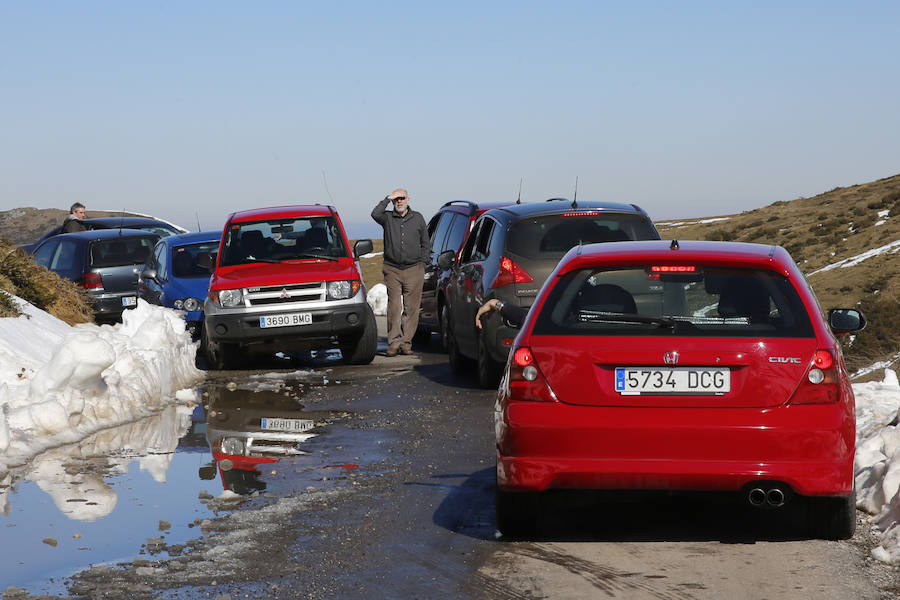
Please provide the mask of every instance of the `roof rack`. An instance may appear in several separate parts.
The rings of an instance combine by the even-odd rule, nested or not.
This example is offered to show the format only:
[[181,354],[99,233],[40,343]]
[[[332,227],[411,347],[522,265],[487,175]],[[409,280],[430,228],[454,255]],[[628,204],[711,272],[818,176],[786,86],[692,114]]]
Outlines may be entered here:
[[461,205],[467,205],[470,209],[470,216],[473,215],[477,212],[477,204],[471,201],[465,200],[452,200],[447,202],[442,206]]

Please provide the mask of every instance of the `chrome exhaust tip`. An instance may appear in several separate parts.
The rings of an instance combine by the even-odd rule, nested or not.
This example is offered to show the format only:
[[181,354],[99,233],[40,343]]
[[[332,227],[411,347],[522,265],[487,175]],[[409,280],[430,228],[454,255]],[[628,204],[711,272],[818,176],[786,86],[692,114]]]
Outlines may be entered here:
[[766,494],[766,500],[767,504],[773,507],[780,507],[784,505],[786,500],[784,492],[778,487],[772,487]]
[[767,492],[760,488],[754,488],[749,491],[747,496],[748,502],[753,506],[762,506],[766,502],[767,498]]

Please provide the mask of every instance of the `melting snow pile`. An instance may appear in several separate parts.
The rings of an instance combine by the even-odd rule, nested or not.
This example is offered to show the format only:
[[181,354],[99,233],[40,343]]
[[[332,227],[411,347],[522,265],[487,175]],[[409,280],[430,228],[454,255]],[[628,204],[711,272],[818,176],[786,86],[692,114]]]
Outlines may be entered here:
[[16,297],[26,316],[0,320],[0,473],[23,463],[46,449],[81,440],[100,430],[127,423],[159,411],[176,401],[193,401],[196,395],[191,387],[202,379],[203,373],[194,367],[196,347],[186,330],[183,318],[177,312],[140,301],[135,309],[125,311],[122,324],[98,326],[89,323],[72,327]]

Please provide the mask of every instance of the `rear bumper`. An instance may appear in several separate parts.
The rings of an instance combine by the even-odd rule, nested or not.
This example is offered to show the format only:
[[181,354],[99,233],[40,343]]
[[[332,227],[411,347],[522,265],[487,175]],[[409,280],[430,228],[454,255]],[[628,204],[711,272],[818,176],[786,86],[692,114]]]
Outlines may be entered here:
[[796,493],[812,496],[847,496],[852,492],[855,421],[842,404],[789,406],[772,409],[663,409],[571,406],[559,403],[513,402],[496,411],[498,486],[507,491],[541,491],[549,488],[738,491],[747,483],[768,479],[787,483]]
[[[136,292],[121,292],[117,293],[99,293],[101,294],[89,293],[96,320],[101,321],[120,320],[124,310],[134,308],[136,304],[137,295]],[[126,298],[133,303],[127,306],[124,303]]]

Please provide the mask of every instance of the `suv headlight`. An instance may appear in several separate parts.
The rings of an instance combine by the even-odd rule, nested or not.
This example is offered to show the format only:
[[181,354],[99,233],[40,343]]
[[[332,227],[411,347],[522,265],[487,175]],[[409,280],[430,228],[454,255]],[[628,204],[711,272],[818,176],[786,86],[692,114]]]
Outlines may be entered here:
[[352,298],[359,290],[361,285],[359,280],[346,280],[342,281],[332,281],[327,283],[327,299],[331,300],[335,300]]
[[203,309],[203,303],[199,299],[191,297],[186,298],[180,298],[174,301],[173,305],[176,309],[188,311],[197,311]]
[[241,289],[224,289],[226,290],[210,291],[209,296],[212,301],[222,307],[228,308],[240,306],[243,304],[243,294]]

